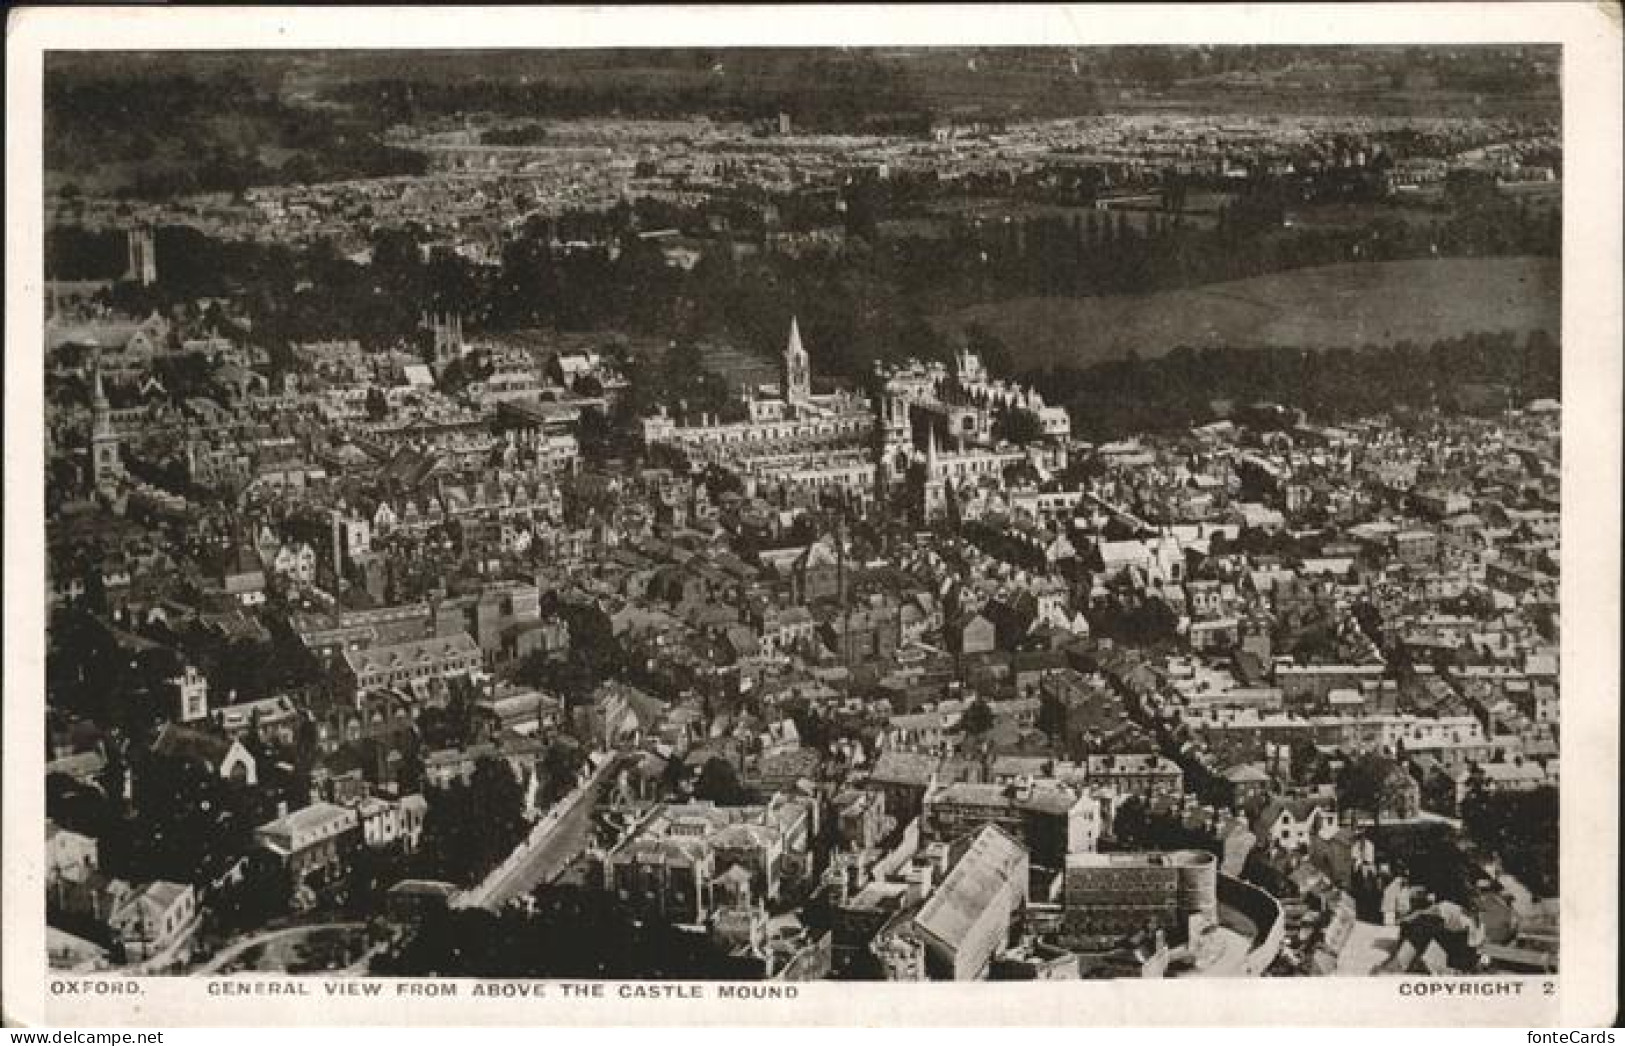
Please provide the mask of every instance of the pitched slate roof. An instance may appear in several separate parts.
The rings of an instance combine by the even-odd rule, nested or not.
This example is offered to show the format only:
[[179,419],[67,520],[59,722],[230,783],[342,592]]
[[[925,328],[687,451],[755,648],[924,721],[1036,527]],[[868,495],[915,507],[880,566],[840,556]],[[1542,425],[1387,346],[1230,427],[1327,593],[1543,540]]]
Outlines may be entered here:
[[994,826],[986,826],[977,833],[966,852],[915,917],[916,926],[949,950],[956,951],[965,944],[969,933],[988,908],[997,902],[1000,893],[1012,884],[1016,877],[1023,874],[1027,856],[1024,846]]

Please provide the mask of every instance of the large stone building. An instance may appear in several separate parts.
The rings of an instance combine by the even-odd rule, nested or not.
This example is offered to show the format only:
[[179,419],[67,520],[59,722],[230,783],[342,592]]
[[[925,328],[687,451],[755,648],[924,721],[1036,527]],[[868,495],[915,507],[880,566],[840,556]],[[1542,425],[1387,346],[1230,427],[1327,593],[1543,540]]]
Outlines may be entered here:
[[[623,903],[676,924],[703,925],[725,898],[734,903],[743,891],[764,902],[777,900],[787,884],[805,881],[812,871],[812,840],[817,830],[814,802],[777,795],[766,805],[722,807],[702,802],[656,806],[641,824],[608,854],[605,865],[606,888]],[[736,867],[746,874],[728,876]]]
[[1012,923],[1026,904],[1028,889],[1028,856],[1024,846],[991,824],[977,831],[941,883],[914,917],[912,930],[924,941],[925,972],[930,979],[971,980],[982,979],[995,952],[1007,943]]
[[483,661],[479,647],[465,631],[455,634],[344,652],[341,676],[354,693],[358,693],[377,688],[394,687],[427,696],[433,689],[436,682],[482,669]]
[[1054,782],[1036,783],[983,784],[960,782],[934,787],[924,796],[921,827],[924,838],[950,840],[992,824],[1022,843],[1036,861],[1054,868],[1071,853],[1093,852],[1108,823],[1099,798],[1091,793],[1080,793]]
[[296,884],[326,882],[343,873],[352,850],[362,842],[359,817],[355,810],[324,802],[319,802],[290,813],[284,808],[276,819],[257,828],[254,835],[260,844],[278,858]]
[[1063,876],[1063,936],[1071,943],[1112,941],[1143,931],[1160,931],[1170,940],[1186,939],[1192,915],[1215,921],[1217,914],[1217,860],[1210,852],[1190,850],[1161,853],[1080,853],[1067,856]]

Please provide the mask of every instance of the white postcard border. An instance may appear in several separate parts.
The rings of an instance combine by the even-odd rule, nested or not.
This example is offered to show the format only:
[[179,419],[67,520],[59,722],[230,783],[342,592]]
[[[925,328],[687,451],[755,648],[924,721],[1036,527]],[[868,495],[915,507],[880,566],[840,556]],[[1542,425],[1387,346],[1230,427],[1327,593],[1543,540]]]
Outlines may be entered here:
[[[7,1024],[60,1026],[276,1024],[827,1025],[1554,1025],[1607,1025],[1617,1013],[1618,689],[1621,403],[1620,8],[1577,3],[1228,5],[535,9],[37,8],[11,12],[8,39],[4,689],[3,976],[0,993]],[[45,968],[43,937],[43,558],[41,285],[43,232],[40,112],[42,53],[49,49],[422,48],[656,46],[1089,45],[1132,43],[1418,43],[1424,42],[1560,42],[1564,47],[1564,289],[1563,632],[1563,971],[1548,996],[1544,978],[1216,980],[893,985],[796,984],[796,999],[725,1000],[711,983],[694,999],[622,999],[618,982],[604,982],[606,999],[562,998],[554,982],[544,1000],[475,1000],[465,980],[456,1000],[401,996],[388,980],[379,998],[325,997],[327,980],[309,977],[310,997],[210,995],[211,978],[58,978]],[[1417,981],[1438,985],[1474,983],[1524,984],[1520,994],[1417,996],[1404,986]],[[117,981],[139,986],[139,994],[52,994],[55,982]]]

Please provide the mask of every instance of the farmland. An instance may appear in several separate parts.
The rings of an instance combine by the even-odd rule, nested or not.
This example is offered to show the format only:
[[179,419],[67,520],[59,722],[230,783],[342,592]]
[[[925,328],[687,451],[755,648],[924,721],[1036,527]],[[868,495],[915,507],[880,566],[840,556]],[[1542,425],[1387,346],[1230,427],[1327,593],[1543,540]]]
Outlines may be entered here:
[[995,334],[1007,347],[1014,365],[1034,368],[1051,363],[1082,366],[1135,353],[1143,359],[1162,355],[1179,346],[1267,346],[1337,348],[1408,341],[1422,344],[1475,331],[1544,331],[1556,337],[1560,328],[1560,264],[1556,259],[1527,257],[1434,259],[1342,264],[1296,270],[1243,280],[1151,294],[1068,298],[1022,298],[970,306],[940,316],[935,322],[942,330],[962,332],[976,324]]

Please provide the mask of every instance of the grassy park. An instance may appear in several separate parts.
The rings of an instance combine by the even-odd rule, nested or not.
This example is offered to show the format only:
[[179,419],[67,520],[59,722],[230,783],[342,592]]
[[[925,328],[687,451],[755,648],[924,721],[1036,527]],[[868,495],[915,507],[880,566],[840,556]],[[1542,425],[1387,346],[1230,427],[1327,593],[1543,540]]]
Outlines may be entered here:
[[1132,354],[1147,358],[1162,355],[1181,345],[1336,348],[1407,341],[1423,344],[1476,331],[1545,331],[1556,337],[1560,326],[1560,265],[1556,259],[1527,257],[1467,257],[1320,266],[1193,288],[1137,295],[1020,298],[968,306],[937,318],[942,329],[961,331],[980,324],[1007,345],[1013,362],[1020,367],[1066,364],[1079,367]]

